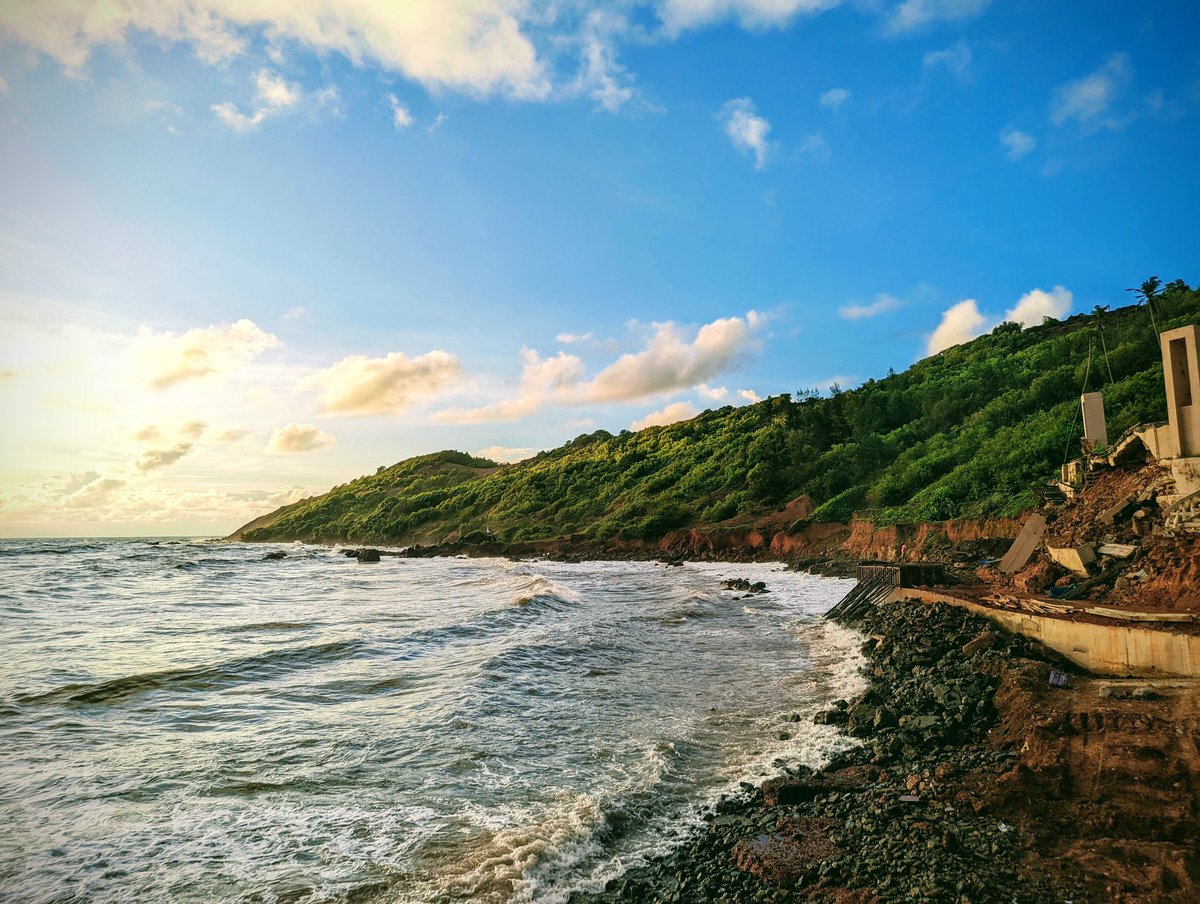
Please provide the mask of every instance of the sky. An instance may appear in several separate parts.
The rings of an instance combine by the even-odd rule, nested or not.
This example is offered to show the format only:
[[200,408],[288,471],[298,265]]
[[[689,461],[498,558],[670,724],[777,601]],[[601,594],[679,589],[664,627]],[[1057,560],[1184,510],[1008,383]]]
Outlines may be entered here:
[[1044,2],[1037,0],[192,0],[0,0],[0,536],[225,534],[252,517],[411,456],[448,448],[514,461],[596,429],[638,429],[785,392],[849,388],[1012,320],[1027,324],[1132,300],[1125,290],[1150,276],[1199,282],[1200,12],[1194,3]]

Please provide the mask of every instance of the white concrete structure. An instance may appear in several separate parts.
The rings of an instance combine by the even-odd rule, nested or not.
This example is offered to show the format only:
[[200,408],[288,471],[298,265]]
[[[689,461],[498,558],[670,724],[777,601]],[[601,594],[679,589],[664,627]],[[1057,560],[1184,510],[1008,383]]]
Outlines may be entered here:
[[1200,456],[1200,356],[1200,325],[1190,325],[1160,334],[1168,412],[1168,423],[1174,447],[1172,457],[1181,458]]
[[1098,448],[1108,446],[1108,437],[1104,409],[1103,394],[1099,392],[1085,393],[1081,396],[1081,402],[1084,434],[1083,439],[1084,451],[1089,453]]

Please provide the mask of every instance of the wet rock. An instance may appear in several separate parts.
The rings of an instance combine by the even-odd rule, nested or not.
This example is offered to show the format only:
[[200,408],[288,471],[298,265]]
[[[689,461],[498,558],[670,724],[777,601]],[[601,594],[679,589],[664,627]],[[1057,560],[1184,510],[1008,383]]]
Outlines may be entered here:
[[375,549],[362,549],[357,552],[356,557],[357,561],[361,563],[373,563],[381,561],[381,555],[379,550]]
[[287,559],[287,553],[283,551],[274,551],[266,553],[263,557],[263,561],[272,560],[276,561],[279,560]]

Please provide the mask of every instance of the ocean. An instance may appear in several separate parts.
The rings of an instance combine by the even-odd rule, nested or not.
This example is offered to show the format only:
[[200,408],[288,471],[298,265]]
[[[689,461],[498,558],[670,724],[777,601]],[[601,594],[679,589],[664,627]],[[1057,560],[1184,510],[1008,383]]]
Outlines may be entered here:
[[[812,713],[862,688],[857,636],[820,618],[853,584],[764,564],[684,564],[388,558],[362,565],[334,548],[296,544],[258,545],[175,539],[0,540],[0,900],[118,902],[558,902],[579,890],[592,890],[695,829],[716,800],[798,762],[816,766],[850,742],[811,720]],[[770,592],[752,596],[720,588],[730,576],[766,582]]]

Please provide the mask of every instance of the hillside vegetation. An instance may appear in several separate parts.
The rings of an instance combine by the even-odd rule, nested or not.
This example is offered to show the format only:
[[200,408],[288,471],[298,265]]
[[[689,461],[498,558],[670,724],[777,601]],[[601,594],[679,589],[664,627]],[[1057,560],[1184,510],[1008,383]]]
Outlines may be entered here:
[[1089,313],[1024,329],[1012,323],[853,390],[777,396],[749,406],[708,411],[686,422],[615,435],[598,430],[518,464],[502,465],[454,451],[405,460],[254,521],[239,534],[249,540],[292,539],[399,544],[439,541],[456,532],[465,539],[488,532],[507,542],[563,537],[653,539],[685,527],[750,523],[796,496],[809,495],[816,505],[812,521],[845,521],[858,514],[882,524],[913,523],[971,516],[1014,516],[1035,502],[1033,489],[1053,477],[1066,457],[1078,455],[1080,392],[1103,390],[1110,437],[1114,440],[1131,425],[1166,419],[1160,353],[1151,317],[1162,330],[1200,321],[1200,293],[1178,280],[1162,289],[1153,280],[1142,287],[1143,304]]

